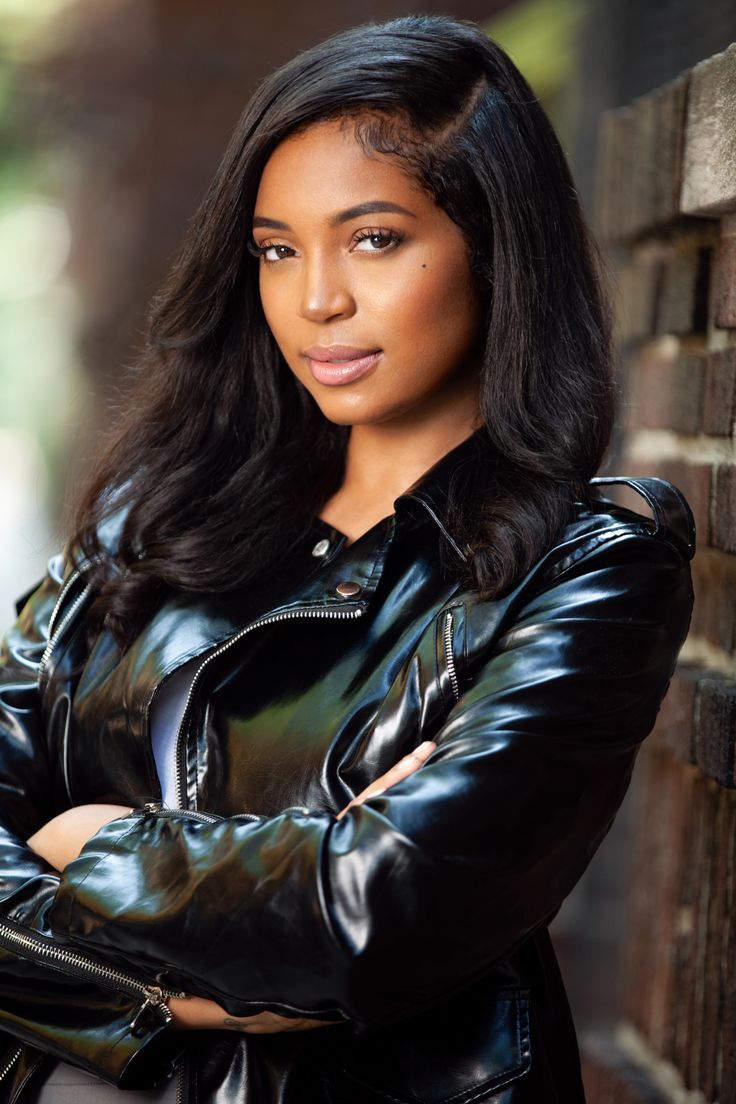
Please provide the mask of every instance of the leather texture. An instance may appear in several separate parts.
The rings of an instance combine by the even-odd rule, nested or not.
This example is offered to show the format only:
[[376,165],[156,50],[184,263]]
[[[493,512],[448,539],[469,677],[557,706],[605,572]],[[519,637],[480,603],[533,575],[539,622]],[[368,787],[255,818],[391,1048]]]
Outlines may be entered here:
[[[652,728],[689,628],[693,601],[690,562],[696,546],[692,512],[676,486],[652,477],[593,479],[600,488],[591,506],[580,503],[561,537],[505,596],[482,602],[438,556],[442,540],[459,568],[466,553],[440,520],[449,480],[479,440],[476,433],[451,450],[394,502],[394,512],[353,542],[318,517],[282,567],[256,585],[220,595],[176,595],[166,602],[124,654],[105,630],[87,653],[83,616],[94,596],[66,550],[51,559],[45,578],[22,597],[0,657],[0,1102],[29,1104],[56,1057],[123,1087],[154,1088],[177,1076],[180,1100],[189,1104],[491,1104],[584,1104],[576,1034],[547,927],[611,826],[626,791],[639,747]],[[267,1033],[173,1031],[151,985],[209,996],[237,1016],[261,1011],[335,1020],[319,1030]],[[193,656],[201,656],[178,738],[178,807],[163,808],[148,729],[151,700],[163,681]],[[60,875],[25,845],[24,840],[58,811],[87,802],[128,803],[133,811],[102,827]],[[336,819],[348,801],[426,738],[438,745],[419,771]],[[617,505],[599,493],[617,479],[644,493],[655,517]],[[123,517],[119,511],[105,526],[104,539],[113,551]],[[326,555],[311,554],[318,541],[327,541]]]

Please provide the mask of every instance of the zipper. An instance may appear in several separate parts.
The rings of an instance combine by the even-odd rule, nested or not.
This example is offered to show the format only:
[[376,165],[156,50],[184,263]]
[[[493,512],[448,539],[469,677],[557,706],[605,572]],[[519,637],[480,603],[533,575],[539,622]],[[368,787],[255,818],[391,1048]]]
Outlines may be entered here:
[[29,1067],[17,1088],[9,1104],[17,1104],[25,1094],[25,1090],[30,1080],[44,1064],[44,1055],[40,1055]]
[[12,1069],[18,1061],[22,1053],[23,1045],[17,1047],[0,1072],[0,1082],[4,1079]]
[[185,1104],[185,1086],[187,1078],[188,1062],[188,1055],[185,1051],[182,1055],[177,1068],[177,1078],[175,1104]]
[[52,633],[52,627],[61,604],[71,585],[82,572],[78,571],[71,576],[58,598],[49,622],[49,635],[47,643],[39,664],[37,676],[39,689],[41,687],[44,672],[56,643],[92,589],[91,584],[87,584],[74,601],[62,619],[56,631]]
[[0,922],[0,944],[12,949],[21,956],[37,961],[44,960],[70,974],[85,980],[98,980],[105,986],[142,998],[142,1003],[130,1024],[132,1035],[142,1034],[138,1026],[153,1012],[166,1024],[171,1022],[172,1014],[165,1002],[166,998],[187,996],[183,992],[166,989],[158,985],[148,984],[118,969],[102,965],[80,952],[56,947],[36,934],[5,922]]
[[446,663],[451,682],[453,693],[456,703],[459,697],[459,687],[452,647],[453,609],[448,609],[445,614],[444,635]]
[[[143,806],[133,809],[129,815],[140,816],[150,815],[169,816],[183,816],[207,822],[216,822],[224,820],[223,816],[216,814],[203,812],[186,808],[172,808],[164,806],[162,802],[147,802]],[[228,820],[239,819],[249,819],[258,821],[266,818],[257,814],[242,812],[230,816]]]
[[182,789],[182,771],[181,767],[182,749],[182,739],[196,685],[202,672],[207,665],[226,651],[256,627],[277,621],[300,617],[318,617],[357,618],[365,612],[365,606],[359,606],[354,608],[337,610],[330,607],[299,608],[258,619],[245,627],[209,654],[196,670],[189,688],[175,742],[175,793],[178,804],[183,807],[187,798]]

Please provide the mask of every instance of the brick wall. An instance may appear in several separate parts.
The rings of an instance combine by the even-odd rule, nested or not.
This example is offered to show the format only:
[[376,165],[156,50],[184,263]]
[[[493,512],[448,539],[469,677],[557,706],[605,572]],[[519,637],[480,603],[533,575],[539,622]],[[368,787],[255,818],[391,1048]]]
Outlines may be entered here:
[[[736,513],[736,43],[625,106],[603,113],[599,133],[594,226],[616,273],[619,365],[622,401],[616,453],[603,474],[653,474],[672,480],[686,494],[696,518],[698,550],[692,564],[696,598],[691,629],[654,731],[639,755],[630,792],[632,830],[627,906],[621,934],[622,996],[613,1030],[580,1033],[589,1104],[736,1103]],[[646,512],[636,492],[604,490],[607,496]]]

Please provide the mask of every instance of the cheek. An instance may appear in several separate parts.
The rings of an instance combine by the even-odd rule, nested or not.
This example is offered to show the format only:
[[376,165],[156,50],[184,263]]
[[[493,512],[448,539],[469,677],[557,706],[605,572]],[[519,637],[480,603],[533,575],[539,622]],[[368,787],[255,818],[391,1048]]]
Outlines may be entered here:
[[390,333],[395,350],[411,348],[420,354],[425,364],[439,361],[438,366],[449,358],[463,355],[476,338],[480,319],[476,296],[468,262],[464,255],[449,258],[445,256],[426,260],[426,268],[416,263],[404,274],[399,295],[395,296],[389,317],[392,321]]
[[262,309],[268,325],[278,341],[281,331],[286,329],[287,321],[287,313],[290,308],[288,303],[284,301],[284,293],[283,280],[279,288],[279,282],[268,278],[268,276],[261,275],[259,279],[259,291]]

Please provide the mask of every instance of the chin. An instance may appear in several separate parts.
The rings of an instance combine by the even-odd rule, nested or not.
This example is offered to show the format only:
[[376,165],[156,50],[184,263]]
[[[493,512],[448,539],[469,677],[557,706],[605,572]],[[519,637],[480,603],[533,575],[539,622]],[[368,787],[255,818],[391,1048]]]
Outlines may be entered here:
[[347,410],[341,411],[324,407],[320,408],[325,417],[334,424],[355,426],[382,425],[388,425],[410,415],[414,405],[410,403],[402,407],[388,407],[374,408],[370,410]]

